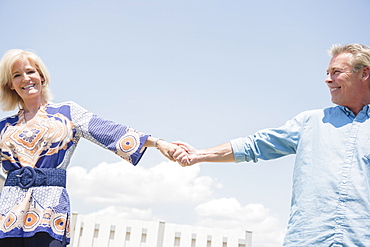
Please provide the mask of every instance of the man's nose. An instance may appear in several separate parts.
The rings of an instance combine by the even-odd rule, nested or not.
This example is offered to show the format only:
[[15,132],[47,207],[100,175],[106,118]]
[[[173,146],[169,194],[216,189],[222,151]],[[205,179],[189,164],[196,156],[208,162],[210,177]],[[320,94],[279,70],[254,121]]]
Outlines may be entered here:
[[328,73],[325,80],[325,83],[331,83],[332,81],[332,79],[330,73]]

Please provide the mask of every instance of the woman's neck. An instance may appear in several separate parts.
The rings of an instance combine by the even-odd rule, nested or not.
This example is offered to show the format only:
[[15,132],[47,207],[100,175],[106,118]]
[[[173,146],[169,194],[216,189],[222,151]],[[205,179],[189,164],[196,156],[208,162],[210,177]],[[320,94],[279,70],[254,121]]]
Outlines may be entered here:
[[29,114],[35,113],[39,110],[41,106],[45,105],[47,102],[44,100],[36,100],[32,101],[24,102],[24,109],[23,109],[25,113],[31,113]]
[[36,116],[39,109],[47,103],[45,100],[39,100],[41,101],[25,102],[24,103],[24,117],[26,122],[32,123],[32,121],[31,120]]

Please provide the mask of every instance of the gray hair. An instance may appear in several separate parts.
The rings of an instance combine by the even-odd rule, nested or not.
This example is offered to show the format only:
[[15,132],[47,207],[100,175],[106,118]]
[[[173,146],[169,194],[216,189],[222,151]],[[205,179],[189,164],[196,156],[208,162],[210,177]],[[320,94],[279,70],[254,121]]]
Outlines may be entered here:
[[332,57],[343,53],[348,53],[352,54],[352,55],[349,62],[352,67],[353,65],[353,72],[357,73],[359,71],[363,68],[366,67],[370,67],[370,48],[367,46],[361,44],[357,44],[353,43],[355,44],[348,44],[343,46],[337,44],[332,46],[328,52]]

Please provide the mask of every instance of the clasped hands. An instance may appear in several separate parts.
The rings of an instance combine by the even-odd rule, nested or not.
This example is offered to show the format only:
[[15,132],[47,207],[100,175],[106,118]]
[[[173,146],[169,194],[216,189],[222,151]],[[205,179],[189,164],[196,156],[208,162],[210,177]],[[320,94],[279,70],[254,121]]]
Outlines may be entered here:
[[195,148],[185,142],[177,141],[172,143],[164,142],[160,142],[160,147],[158,144],[158,148],[162,154],[170,160],[178,163],[182,166],[184,167],[186,166],[190,166],[196,163],[197,163],[197,151]]

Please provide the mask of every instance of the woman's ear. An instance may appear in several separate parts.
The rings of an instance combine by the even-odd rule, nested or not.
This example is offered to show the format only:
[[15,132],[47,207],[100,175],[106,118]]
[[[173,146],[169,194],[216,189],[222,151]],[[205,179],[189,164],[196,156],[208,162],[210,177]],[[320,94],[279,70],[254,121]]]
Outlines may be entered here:
[[8,83],[8,87],[12,90],[14,90],[14,87],[12,83]]

